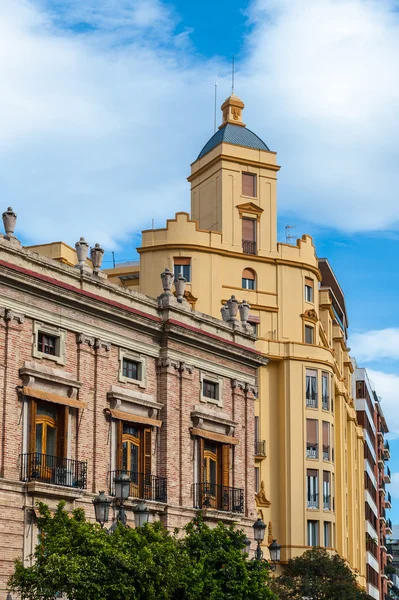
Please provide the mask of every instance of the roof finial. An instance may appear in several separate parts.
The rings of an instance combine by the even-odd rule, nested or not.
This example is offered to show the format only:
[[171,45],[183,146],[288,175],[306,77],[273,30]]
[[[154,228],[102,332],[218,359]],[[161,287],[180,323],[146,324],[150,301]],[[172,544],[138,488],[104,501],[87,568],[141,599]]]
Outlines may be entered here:
[[233,54],[232,59],[232,88],[231,92],[232,96],[234,94],[235,76],[235,59]]

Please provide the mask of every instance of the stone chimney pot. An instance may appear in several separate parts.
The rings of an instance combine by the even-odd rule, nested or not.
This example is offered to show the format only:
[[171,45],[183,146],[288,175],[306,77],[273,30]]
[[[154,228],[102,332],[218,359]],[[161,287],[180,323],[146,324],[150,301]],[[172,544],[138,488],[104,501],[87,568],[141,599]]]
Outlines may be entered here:
[[222,306],[221,311],[222,318],[224,322],[227,322],[229,319],[229,310],[227,304],[226,304]]
[[3,223],[5,232],[5,238],[9,240],[15,238],[14,233],[15,228],[16,224],[17,214],[13,211],[12,207],[8,207],[7,211],[2,214]]
[[235,322],[237,319],[238,306],[238,302],[234,295],[232,295],[230,299],[227,301],[228,313],[229,316],[228,321],[231,322]]
[[174,276],[172,272],[167,268],[165,268],[164,272],[160,275],[161,277],[163,289],[165,294],[171,295],[171,290],[174,278]]
[[186,286],[186,280],[181,273],[179,275],[174,281],[175,288],[176,292],[177,300],[179,303],[183,303],[184,294]]
[[91,258],[93,266],[93,270],[96,274],[100,271],[102,263],[104,253],[104,249],[102,249],[99,243],[96,243],[94,247],[95,248],[91,248]]
[[243,300],[238,306],[240,314],[240,318],[242,323],[245,327],[248,321],[249,313],[251,307],[250,306],[246,301],[247,300]]

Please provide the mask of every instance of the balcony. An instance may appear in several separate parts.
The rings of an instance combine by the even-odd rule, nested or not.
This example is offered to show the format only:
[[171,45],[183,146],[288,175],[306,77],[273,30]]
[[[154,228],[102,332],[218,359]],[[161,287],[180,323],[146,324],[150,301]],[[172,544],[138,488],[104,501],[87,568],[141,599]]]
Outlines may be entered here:
[[138,472],[122,470],[109,471],[109,491],[111,495],[115,495],[115,478],[123,474],[128,474],[130,481],[130,488],[129,497],[145,500],[150,500],[165,503],[167,502],[167,478],[163,477],[155,476]]
[[381,520],[385,522],[386,522],[386,513],[385,508],[383,508],[380,510],[379,519]]
[[322,409],[328,411],[329,409],[329,397],[327,396],[322,396]]
[[332,496],[323,494],[323,509],[326,510],[331,510],[331,497]]
[[263,458],[266,457],[266,441],[264,440],[255,440],[255,457],[259,458]]
[[319,508],[319,504],[318,495],[317,493],[313,494],[308,494],[307,497],[307,508],[313,509],[317,509]]
[[386,508],[390,509],[392,505],[391,504],[391,494],[388,492],[385,498],[385,508]]
[[242,245],[244,254],[256,255],[257,251],[256,247],[256,243],[255,241],[243,240]]
[[307,396],[306,399],[306,407],[309,408],[317,408],[318,404],[317,399],[317,393],[316,393],[311,396]]
[[380,492],[385,495],[385,490],[386,490],[385,486],[385,482],[381,479],[383,478],[379,478],[379,485],[378,483],[379,492]]
[[389,460],[390,458],[390,449],[389,442],[386,440],[384,444],[384,456],[385,460]]
[[317,444],[313,444],[307,443],[307,445],[306,454],[307,458],[316,459],[318,458],[318,446]]
[[391,472],[388,466],[387,469],[385,473],[384,474],[384,482],[387,483],[391,483]]
[[87,489],[87,462],[74,460],[37,453],[20,454],[20,480],[26,482],[39,482],[71,488],[83,489]]
[[387,534],[392,535],[393,531],[392,530],[392,523],[391,519],[388,518],[386,521],[386,530],[385,530]]
[[201,509],[211,509],[236,513],[244,513],[244,489],[234,488],[217,484],[209,483],[198,483],[192,485],[193,502],[194,508]]

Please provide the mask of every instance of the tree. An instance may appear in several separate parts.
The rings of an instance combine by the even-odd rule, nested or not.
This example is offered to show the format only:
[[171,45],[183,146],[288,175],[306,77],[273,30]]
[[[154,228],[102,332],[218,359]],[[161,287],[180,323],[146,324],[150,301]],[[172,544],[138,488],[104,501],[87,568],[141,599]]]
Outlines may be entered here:
[[329,555],[323,548],[314,548],[295,558],[289,560],[285,572],[273,581],[272,587],[280,600],[300,600],[307,598],[313,600],[366,600],[370,597],[357,585],[356,578],[344,560],[339,555]]
[[53,516],[46,505],[40,503],[38,524],[40,535],[32,566],[24,566],[21,560],[16,561],[15,570],[9,582],[9,588],[26,600],[53,600],[56,595],[62,593],[70,600],[138,600],[243,600],[249,598],[253,600],[271,600],[276,598],[267,586],[268,574],[264,564],[247,560],[242,553],[244,546],[244,534],[233,527],[226,527],[221,524],[212,529],[207,526],[200,515],[185,527],[184,536],[180,538],[167,532],[159,522],[136,529],[125,528],[120,524],[111,536],[99,525],[86,521],[83,509],[77,509],[69,516],[62,501]]

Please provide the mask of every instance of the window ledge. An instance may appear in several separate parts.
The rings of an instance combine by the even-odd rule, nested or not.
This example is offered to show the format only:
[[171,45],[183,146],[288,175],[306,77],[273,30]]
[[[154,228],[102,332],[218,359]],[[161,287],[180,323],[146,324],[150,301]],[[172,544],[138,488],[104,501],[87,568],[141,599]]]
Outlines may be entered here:
[[52,497],[72,499],[77,499],[83,497],[85,491],[80,489],[76,489],[55,485],[39,482],[29,482],[25,484],[26,486],[26,491],[31,494],[38,496]]

